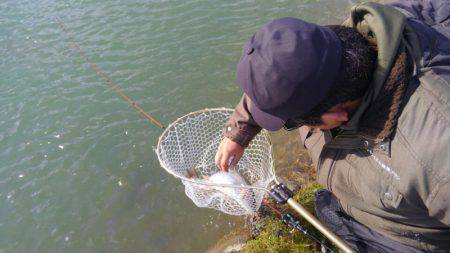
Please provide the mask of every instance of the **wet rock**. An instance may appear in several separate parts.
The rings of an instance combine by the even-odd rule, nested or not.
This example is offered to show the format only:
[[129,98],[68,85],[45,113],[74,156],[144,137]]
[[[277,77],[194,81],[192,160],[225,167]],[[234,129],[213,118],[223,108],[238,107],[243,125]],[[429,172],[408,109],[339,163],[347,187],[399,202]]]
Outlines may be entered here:
[[235,253],[242,252],[244,248],[247,241],[247,240],[251,239],[251,235],[249,231],[245,228],[240,228],[242,229],[237,229],[231,232],[223,237],[212,246],[208,248],[205,252],[208,253]]

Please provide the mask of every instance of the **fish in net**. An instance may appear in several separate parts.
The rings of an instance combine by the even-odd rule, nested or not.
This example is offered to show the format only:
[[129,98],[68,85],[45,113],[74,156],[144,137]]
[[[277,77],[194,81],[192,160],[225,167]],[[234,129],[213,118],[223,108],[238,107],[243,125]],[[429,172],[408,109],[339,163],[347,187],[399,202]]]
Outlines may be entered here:
[[274,179],[270,140],[267,132],[263,132],[256,137],[249,146],[238,164],[231,169],[229,173],[220,171],[215,164],[215,154],[222,139],[222,127],[233,111],[229,109],[207,109],[189,114],[179,119],[169,126],[160,138],[156,152],[163,168],[181,180],[185,186],[185,193],[197,206],[213,208],[231,215],[244,215],[256,212],[259,208],[267,188]]

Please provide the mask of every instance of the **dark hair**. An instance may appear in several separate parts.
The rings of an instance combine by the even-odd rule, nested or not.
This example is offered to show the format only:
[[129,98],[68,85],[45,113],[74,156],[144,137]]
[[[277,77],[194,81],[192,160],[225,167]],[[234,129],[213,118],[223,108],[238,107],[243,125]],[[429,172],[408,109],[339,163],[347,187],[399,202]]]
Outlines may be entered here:
[[334,106],[346,102],[355,100],[358,98],[363,97],[371,81],[375,67],[377,56],[376,47],[370,44],[356,29],[337,25],[328,26],[336,33],[341,41],[342,51],[342,56],[340,68],[338,75],[334,84],[326,96],[324,100],[317,105],[310,111],[300,117],[305,124],[312,125],[319,125],[323,123],[320,119],[320,116]]

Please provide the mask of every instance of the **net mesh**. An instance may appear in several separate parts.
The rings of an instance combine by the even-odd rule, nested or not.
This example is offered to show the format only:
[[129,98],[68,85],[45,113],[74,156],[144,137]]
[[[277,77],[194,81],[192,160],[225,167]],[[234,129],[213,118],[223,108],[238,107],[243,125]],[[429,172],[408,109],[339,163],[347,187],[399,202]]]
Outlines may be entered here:
[[237,165],[230,169],[230,173],[222,172],[215,166],[215,155],[222,138],[222,128],[234,110],[221,108],[219,109],[207,109],[191,113],[178,119],[167,128],[160,138],[156,150],[161,166],[176,177],[180,178],[185,186],[185,193],[197,206],[213,208],[232,215],[244,215],[258,211],[265,193],[265,190],[274,179],[270,140],[267,132],[263,131],[254,138]]

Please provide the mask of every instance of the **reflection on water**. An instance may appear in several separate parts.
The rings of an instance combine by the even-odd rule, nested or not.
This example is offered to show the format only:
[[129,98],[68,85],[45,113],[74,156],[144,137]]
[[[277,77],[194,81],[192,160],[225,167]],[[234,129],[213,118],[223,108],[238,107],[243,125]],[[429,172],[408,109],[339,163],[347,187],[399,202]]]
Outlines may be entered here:
[[153,148],[161,131],[113,92],[109,86],[93,72],[59,28],[54,17],[60,17],[73,32],[74,37],[92,61],[132,99],[153,116],[165,124],[188,112],[207,107],[232,107],[238,100],[240,91],[234,83],[234,72],[241,45],[259,26],[276,17],[294,16],[323,24],[343,21],[351,2],[347,1],[199,1],[195,2],[177,1],[92,1],[65,2],[50,0],[31,1],[1,1],[0,6],[1,14],[0,31],[0,116],[0,252],[200,252],[239,223],[239,219],[212,210],[196,208],[185,195],[182,184],[164,172],[159,166]]

